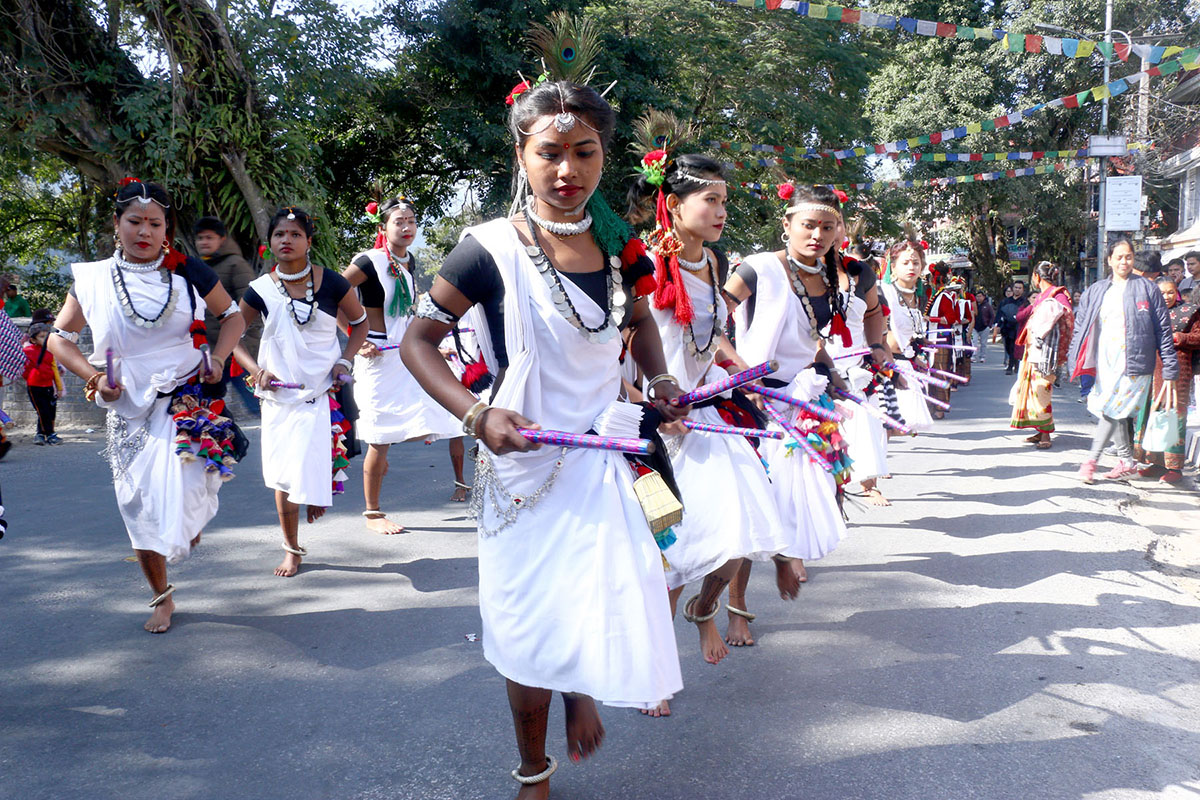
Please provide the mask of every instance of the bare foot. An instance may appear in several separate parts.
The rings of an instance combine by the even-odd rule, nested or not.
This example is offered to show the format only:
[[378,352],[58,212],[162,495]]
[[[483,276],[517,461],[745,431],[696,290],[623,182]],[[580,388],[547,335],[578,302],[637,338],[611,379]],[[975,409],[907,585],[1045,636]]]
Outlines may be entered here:
[[201,543],[202,532],[199,532],[190,542],[190,548],[193,549],[197,547]]
[[782,599],[789,600],[796,600],[801,587],[799,577],[790,560],[773,559],[776,570],[776,583]]
[[326,507],[311,505],[306,506],[307,514],[307,522],[312,523],[324,515],[326,511]]
[[882,494],[878,488],[872,488],[864,490],[863,499],[867,504],[875,506],[883,507],[891,505],[890,501]]
[[700,644],[704,660],[710,664],[718,664],[729,652],[718,630],[714,620],[710,620],[705,622],[697,623],[700,639]]
[[586,695],[564,694],[568,756],[575,763],[592,755],[600,746],[605,734],[594,700]]
[[737,647],[744,647],[754,646],[755,642],[749,628],[747,619],[729,612],[727,629],[725,640],[730,646]]
[[808,579],[807,572],[803,564],[802,559],[797,558],[792,560],[792,566],[798,577],[799,583],[806,583]]
[[460,486],[455,488],[455,490],[451,498],[451,502],[466,502],[467,498],[467,489]]
[[641,709],[641,713],[644,715],[657,718],[658,717],[666,717],[671,715],[671,711],[667,700],[661,700],[657,706],[647,709]]
[[403,533],[406,529],[402,526],[389,520],[386,516],[381,515],[366,518],[366,527],[370,530],[374,532],[386,535],[393,535]]
[[299,568],[301,563],[301,557],[291,553],[286,553],[284,558],[280,565],[273,570],[275,575],[281,577],[291,577],[297,574]]
[[144,629],[149,632],[157,634],[164,633],[170,628],[171,622],[171,617],[175,609],[175,605],[171,597],[167,597],[161,604],[154,608],[152,614],[144,625]]

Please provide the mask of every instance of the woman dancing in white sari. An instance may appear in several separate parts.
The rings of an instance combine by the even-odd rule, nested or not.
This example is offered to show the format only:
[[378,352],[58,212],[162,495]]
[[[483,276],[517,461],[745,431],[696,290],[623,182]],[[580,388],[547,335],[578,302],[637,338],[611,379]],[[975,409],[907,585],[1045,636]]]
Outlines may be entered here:
[[[572,761],[589,756],[599,745],[604,732],[593,698],[611,705],[650,708],[682,688],[661,553],[633,490],[633,473],[625,457],[611,451],[533,446],[516,428],[540,426],[579,434],[600,426],[598,419],[619,409],[621,326],[627,325],[632,356],[651,378],[649,393],[662,417],[675,420],[687,411],[666,403],[681,392],[666,371],[658,333],[643,298],[651,265],[620,219],[596,193],[616,117],[596,91],[570,81],[546,81],[517,98],[509,119],[518,162],[530,195],[518,184],[522,213],[470,228],[448,258],[402,344],[403,359],[425,390],[463,421],[464,429],[480,441],[471,505],[479,523],[479,594],[485,656],[506,679],[522,763],[512,775],[523,784],[518,798],[546,798],[556,762],[546,754],[546,727],[552,691],[562,691],[566,708],[567,750]],[[475,326],[486,363],[500,370],[490,403],[477,400],[456,378],[437,347],[460,317],[478,303]]]
[[[261,316],[265,322],[257,360],[240,344],[234,355],[252,377],[257,396],[262,400],[262,467],[265,484],[274,490],[286,555],[274,573],[282,577],[294,577],[307,551],[298,542],[299,505],[307,505],[306,518],[310,524],[323,515],[335,493],[341,493],[347,464],[344,437],[349,428],[332,393],[350,380],[352,355],[359,350],[367,335],[366,314],[347,280],[333,270],[314,266],[309,257],[314,229],[310,216],[297,207],[279,209],[269,222],[268,237],[276,268],[252,281],[241,301],[242,313],[251,324]],[[343,349],[338,343],[337,318],[339,310],[350,323],[349,341]]]
[[[200,377],[207,384],[219,384],[225,360],[246,327],[240,312],[209,267],[172,249],[176,218],[170,198],[160,185],[127,179],[117,193],[114,220],[118,246],[113,258],[71,265],[74,284],[57,318],[48,348],[58,361],[87,382],[84,394],[108,410],[106,453],[112,469],[118,506],[141,568],[153,592],[152,614],[143,627],[154,634],[168,631],[175,606],[166,566],[187,556],[218,509],[218,488],[230,476],[232,427],[193,379]],[[207,374],[190,332],[197,321],[202,334],[205,307],[222,322]],[[77,347],[78,333],[86,324],[92,330],[94,350],[88,358]],[[197,458],[190,442],[206,435],[202,458]]]

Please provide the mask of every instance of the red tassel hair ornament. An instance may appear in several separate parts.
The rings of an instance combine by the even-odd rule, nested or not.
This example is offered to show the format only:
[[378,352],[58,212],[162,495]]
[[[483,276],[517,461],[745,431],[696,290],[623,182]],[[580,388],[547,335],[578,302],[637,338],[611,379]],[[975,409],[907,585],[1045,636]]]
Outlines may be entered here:
[[655,286],[653,300],[655,308],[661,309],[674,308],[674,321],[681,325],[690,325],[694,318],[694,311],[689,294],[683,285],[678,260],[678,254],[682,247],[672,229],[672,222],[664,193],[660,187],[656,199],[656,229],[650,238],[655,257]]

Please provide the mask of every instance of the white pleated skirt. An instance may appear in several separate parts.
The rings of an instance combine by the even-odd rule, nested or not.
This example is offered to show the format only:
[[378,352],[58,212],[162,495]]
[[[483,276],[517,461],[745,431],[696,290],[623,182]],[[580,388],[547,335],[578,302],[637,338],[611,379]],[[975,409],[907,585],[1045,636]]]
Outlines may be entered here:
[[[847,442],[849,456],[851,460],[851,480],[859,482],[889,474],[887,462],[887,434],[883,423],[854,403],[837,403],[838,408],[846,419],[842,425],[842,433]],[[874,407],[879,408],[878,395],[872,395],[868,400]]]
[[290,503],[327,507],[332,506],[332,429],[328,395],[320,395],[311,401],[292,404],[279,403],[266,396],[261,399],[261,453],[263,478],[267,487],[288,493]]
[[354,394],[359,411],[356,427],[358,438],[369,444],[391,444],[417,439],[434,440],[462,436],[461,423],[427,394],[403,365],[398,350],[389,350],[372,359],[356,356]]
[[[810,560],[819,559],[833,550],[844,536],[846,528],[836,501],[836,483],[832,474],[811,461],[801,450],[786,447],[789,437],[779,440],[764,440],[759,448],[767,462],[776,506],[783,525],[784,537],[789,540],[783,555]],[[792,423],[797,419],[796,409],[789,407],[786,413]],[[770,428],[779,429],[773,421]]]
[[910,388],[901,389],[897,387],[897,401],[900,412],[907,426],[914,432],[928,431],[932,429],[935,424],[926,401],[917,390]]
[[[155,401],[146,417],[125,422],[126,441],[143,441],[141,448],[134,454],[135,447],[119,448],[114,468],[114,487],[119,510],[133,549],[152,551],[165,556],[168,562],[175,563],[190,554],[190,542],[213,519],[219,508],[218,493],[221,483],[218,473],[206,473],[203,460],[183,461],[174,451],[175,424],[169,411],[170,397],[162,397]],[[121,417],[109,410],[110,432]]]
[[[745,437],[698,432],[678,437],[667,437],[667,445],[684,506],[684,521],[673,527],[677,540],[663,552],[668,562],[667,583],[673,589],[699,580],[731,559],[740,558],[767,560],[790,545],[780,518],[765,467]],[[727,424],[714,407],[694,409],[689,417],[695,421],[714,424]]]
[[[648,708],[680,691],[682,683],[661,555],[632,490],[632,472],[621,455],[601,450],[567,450],[559,477],[536,506],[520,511],[515,524],[491,535],[479,536],[479,596],[485,658],[505,677],[525,686],[581,693],[609,705]],[[537,468],[538,478],[520,490],[527,498],[550,471],[552,460]],[[484,497],[484,530],[498,524],[489,499]],[[504,458],[496,458],[498,471],[502,471]]]

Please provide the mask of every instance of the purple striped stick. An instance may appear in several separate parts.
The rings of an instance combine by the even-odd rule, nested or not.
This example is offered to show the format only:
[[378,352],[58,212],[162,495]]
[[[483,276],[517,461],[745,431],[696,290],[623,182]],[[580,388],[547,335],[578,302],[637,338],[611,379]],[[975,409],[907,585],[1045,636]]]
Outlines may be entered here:
[[577,448],[598,449],[645,455],[652,454],[656,448],[651,440],[636,438],[611,437],[585,434],[575,434],[563,431],[551,430],[536,430],[525,428],[518,428],[518,432],[530,441],[542,444],[556,445]]
[[736,435],[748,437],[772,439],[782,439],[784,435],[781,431],[773,431],[754,428],[737,427],[699,422],[684,418],[684,426],[692,430],[717,434]]
[[772,360],[719,380],[699,387],[672,400],[672,404],[678,406],[688,405],[705,400],[729,390],[771,374],[778,370],[778,362]]
[[202,344],[199,349],[202,357],[202,368],[203,374],[200,376],[202,380],[212,371],[212,365],[211,352],[209,346],[206,344]]
[[381,352],[386,351],[397,349],[402,345],[398,343],[394,344],[390,344],[381,346],[376,345],[376,349]]
[[917,392],[929,403],[944,410],[949,410],[952,406],[948,403],[932,397],[922,392]]
[[959,383],[969,383],[968,379],[958,374],[941,370],[931,368],[929,372]]
[[268,386],[273,389],[297,389],[302,390],[306,389],[306,385],[303,383],[295,383],[276,380],[272,380],[268,382]]
[[871,353],[870,348],[863,348],[850,351],[839,355],[833,356],[833,360],[837,360],[863,356]]
[[808,411],[824,421],[839,423],[843,421],[842,415],[813,403],[807,402],[794,397],[779,389],[767,387],[755,388],[757,393],[764,397],[779,401]]
[[106,349],[106,381],[109,388],[116,388],[118,382],[115,373],[114,353],[112,347]]
[[769,416],[795,441],[799,444],[809,458],[827,472],[833,472],[832,467],[828,460],[822,457],[807,441],[806,436],[794,427],[781,412],[776,409],[771,402],[764,402],[764,407]]
[[867,413],[879,419],[885,426],[890,427],[904,434],[911,434],[910,428],[871,405],[867,400],[844,390],[834,387],[832,391],[837,396],[855,403]]
[[913,377],[918,381],[924,383],[940,388],[949,388],[949,382],[936,378],[921,372],[912,367],[902,367],[892,362],[884,362],[885,366],[898,372],[904,377]]

